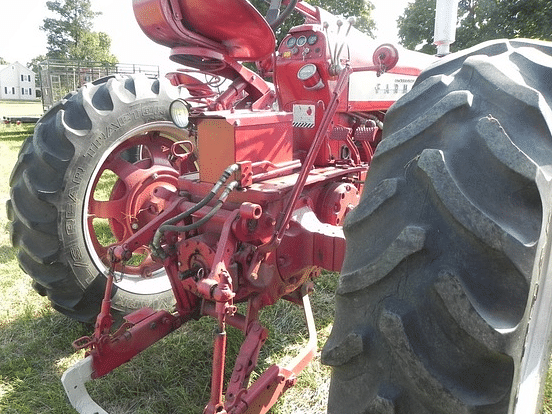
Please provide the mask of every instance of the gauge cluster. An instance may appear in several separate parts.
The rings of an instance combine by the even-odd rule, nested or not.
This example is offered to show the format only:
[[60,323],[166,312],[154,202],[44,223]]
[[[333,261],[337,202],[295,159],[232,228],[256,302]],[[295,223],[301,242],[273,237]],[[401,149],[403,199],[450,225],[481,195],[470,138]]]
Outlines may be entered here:
[[322,57],[324,52],[325,45],[324,40],[324,36],[318,32],[314,33],[310,32],[291,33],[282,43],[279,48],[280,56],[284,58],[296,58],[301,59]]

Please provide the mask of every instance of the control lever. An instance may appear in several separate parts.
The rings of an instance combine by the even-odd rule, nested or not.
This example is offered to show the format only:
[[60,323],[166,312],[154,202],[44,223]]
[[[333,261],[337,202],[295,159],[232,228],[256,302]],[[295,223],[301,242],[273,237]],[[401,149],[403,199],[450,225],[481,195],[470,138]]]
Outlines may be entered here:
[[[343,68],[340,64],[339,59],[346,41],[346,39],[349,34],[351,29],[356,22],[356,18],[351,16],[346,20],[349,25],[346,32],[340,45],[338,45],[339,34],[342,26],[343,26],[343,21],[339,18],[336,23],[338,28],[337,29],[335,46],[333,55],[331,57],[331,64],[329,69],[330,75],[337,76],[341,72]],[[329,23],[324,21],[323,26],[329,44],[331,45],[329,33]]]

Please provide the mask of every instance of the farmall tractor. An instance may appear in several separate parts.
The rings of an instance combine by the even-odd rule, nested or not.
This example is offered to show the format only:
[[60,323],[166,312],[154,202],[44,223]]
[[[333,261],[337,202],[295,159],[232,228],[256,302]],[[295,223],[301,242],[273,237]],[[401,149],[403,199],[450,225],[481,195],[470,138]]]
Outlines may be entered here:
[[[89,83],[51,108],[36,125],[35,134],[24,142],[11,178],[11,199],[7,203],[12,237],[22,269],[34,279],[34,287],[61,312],[83,322],[96,321],[93,334],[73,342],[88,355],[61,378],[71,404],[82,414],[105,413],[88,395],[84,383],[103,376],[190,320],[209,315],[215,322],[210,399],[203,413],[265,413],[291,385],[316,352],[315,330],[308,295],[321,269],[341,272],[336,295],[335,324],[320,358],[333,368],[328,407],[331,414],[380,413],[536,413],[548,364],[550,336],[550,249],[552,180],[552,45],[528,40],[494,41],[438,59],[374,43],[346,22],[300,0],[272,1],[265,18],[247,0],[132,0],[137,22],[151,39],[170,48],[170,58],[186,67],[164,79],[149,79],[143,76],[112,76]],[[306,348],[286,366],[273,365],[250,384],[251,375],[268,332],[259,321],[259,311],[283,298],[304,307],[310,338]],[[226,327],[241,329],[245,336],[232,372],[225,376]],[[305,24],[292,28],[277,48],[274,32],[294,9],[305,17]]]

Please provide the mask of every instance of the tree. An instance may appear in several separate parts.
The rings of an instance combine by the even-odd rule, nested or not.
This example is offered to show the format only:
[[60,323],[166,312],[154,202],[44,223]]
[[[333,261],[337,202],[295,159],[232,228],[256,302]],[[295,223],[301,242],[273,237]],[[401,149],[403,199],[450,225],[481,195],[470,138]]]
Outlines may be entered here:
[[39,74],[41,69],[39,64],[43,62],[48,58],[44,55],[39,55],[34,58],[29,62],[27,64],[27,68],[28,68],[38,75]]
[[534,38],[544,40],[552,40],[552,3],[548,0],[514,0],[508,5],[509,15],[513,17],[516,24],[512,28],[512,36]]
[[89,61],[97,61],[112,64],[118,63],[116,57],[109,52],[111,41],[107,34],[100,32],[93,32],[93,19],[102,13],[92,11],[90,0],[55,0],[46,2],[49,10],[59,15],[59,18],[45,18],[41,29],[47,33],[48,47],[47,57],[54,59]]
[[341,15],[347,18],[352,16],[357,18],[355,25],[356,28],[374,38],[375,23],[371,16],[374,6],[370,1],[362,0],[350,0],[346,1],[338,0],[312,0],[308,2],[312,5],[321,7],[334,15]]
[[[375,23],[370,14],[374,8],[373,4],[369,1],[365,0],[350,0],[346,1],[338,0],[309,0],[309,4],[320,7],[335,15],[341,15],[346,18],[352,16],[358,19],[355,25],[356,28],[374,38]],[[277,29],[276,34],[278,41],[282,40],[289,31],[291,27],[299,25],[303,23],[304,19],[298,12],[293,12],[291,16]],[[265,16],[268,9],[268,2],[261,0],[251,0],[251,3]]]
[[84,32],[81,36],[81,40],[80,45],[73,45],[70,49],[70,53],[74,59],[82,61],[95,61],[110,64],[117,64],[117,59],[110,53],[111,39],[107,34],[102,32]]
[[419,50],[425,53],[434,53],[436,49],[432,46],[433,40],[433,23],[435,16],[435,10],[436,0],[417,0],[413,3],[409,3],[405,10],[403,15],[398,18],[397,23],[399,29],[398,36],[402,45],[407,48],[413,50],[420,45],[424,46]]
[[[451,47],[452,51],[468,48],[484,41],[493,39],[518,37],[539,38],[545,40],[552,40],[552,5],[550,0],[460,0],[458,6],[458,20],[456,36],[456,40]],[[414,4],[410,3],[398,21],[400,43],[408,49],[419,49],[423,52],[432,54],[436,51],[433,42],[436,0],[415,0]]]
[[9,63],[4,59],[5,58],[0,57],[0,65],[5,65]]

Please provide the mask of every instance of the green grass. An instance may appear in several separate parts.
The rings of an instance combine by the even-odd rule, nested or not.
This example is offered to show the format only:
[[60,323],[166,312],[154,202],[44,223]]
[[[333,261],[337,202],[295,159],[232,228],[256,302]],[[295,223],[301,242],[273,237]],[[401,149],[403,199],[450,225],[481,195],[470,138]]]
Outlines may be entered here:
[[[88,328],[52,310],[47,299],[36,294],[31,286],[31,279],[19,269],[15,253],[9,241],[8,224],[4,205],[9,196],[8,178],[17,157],[17,152],[24,138],[32,133],[32,126],[0,125],[0,150],[2,154],[0,190],[2,205],[0,209],[0,414],[75,414],[67,402],[59,380],[63,372],[83,356],[83,352],[74,352],[71,346],[72,340],[91,333]],[[105,377],[89,384],[88,388],[93,398],[111,414],[125,413],[144,414],[201,413],[209,397],[213,320],[205,318],[191,322],[146,350],[142,354]],[[273,363],[288,360],[297,353],[307,339],[301,310],[295,305],[281,301],[276,305],[265,310],[262,315],[263,322],[270,330],[270,337],[262,350],[256,376]],[[318,353],[314,360],[302,373],[296,386],[287,392],[272,410],[271,414],[316,414],[325,412],[330,370],[321,365]],[[333,311],[333,297],[337,276],[333,274],[325,274],[316,281],[316,290],[311,298],[318,332],[318,344],[320,350],[331,330]],[[228,335],[227,369],[230,370],[243,338],[242,333],[230,328]],[[544,414],[552,414],[552,376],[546,382]]]
[[40,116],[43,112],[42,102],[39,100],[26,101],[20,100],[21,101],[7,100],[0,100],[0,121],[3,117],[24,116]]

